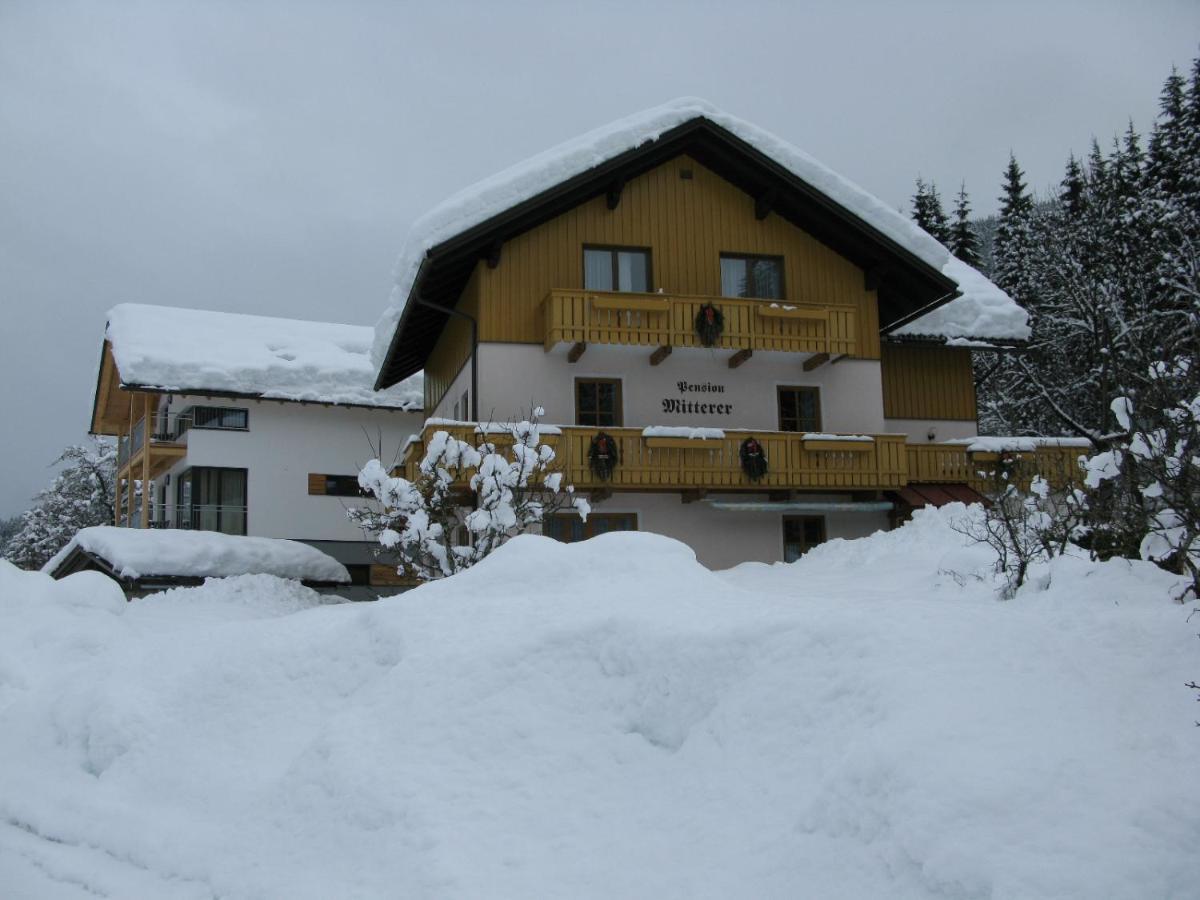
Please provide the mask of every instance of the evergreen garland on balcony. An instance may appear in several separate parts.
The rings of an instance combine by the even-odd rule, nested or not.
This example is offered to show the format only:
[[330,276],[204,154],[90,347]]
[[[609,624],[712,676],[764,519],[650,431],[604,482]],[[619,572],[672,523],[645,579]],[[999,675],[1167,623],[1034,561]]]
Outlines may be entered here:
[[701,342],[704,347],[713,347],[718,343],[724,328],[724,319],[722,311],[710,302],[702,305],[697,313],[694,324],[696,332]]
[[610,435],[602,431],[596,434],[591,440],[588,455],[590,472],[599,480],[604,481],[610,480],[619,461],[619,451],[617,443]]
[[739,454],[742,471],[753,481],[757,481],[767,474],[768,468],[768,462],[764,449],[755,437],[748,437],[741,443]]

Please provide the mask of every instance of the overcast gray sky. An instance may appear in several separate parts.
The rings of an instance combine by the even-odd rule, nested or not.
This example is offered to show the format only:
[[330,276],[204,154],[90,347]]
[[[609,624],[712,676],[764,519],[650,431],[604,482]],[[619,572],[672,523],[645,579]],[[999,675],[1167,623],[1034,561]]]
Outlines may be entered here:
[[51,476],[48,462],[87,431],[106,310],[124,300],[373,325],[387,298],[392,263],[411,221],[450,192],[561,140],[677,95],[699,95],[784,137],[904,210],[918,172],[950,195],[964,178],[977,212],[995,211],[1000,175],[1011,147],[1036,188],[1057,182],[1069,151],[1085,152],[1094,133],[1106,140],[1132,117],[1139,130],[1149,130],[1161,85],[1173,63],[1185,70],[1200,47],[1200,2],[794,3],[414,3],[84,3],[0,1],[0,514],[16,514]]

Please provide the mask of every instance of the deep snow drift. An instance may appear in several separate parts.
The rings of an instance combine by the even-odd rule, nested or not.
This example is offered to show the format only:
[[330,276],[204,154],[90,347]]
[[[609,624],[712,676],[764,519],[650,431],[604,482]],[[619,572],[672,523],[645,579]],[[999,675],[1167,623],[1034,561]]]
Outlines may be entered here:
[[1200,673],[1195,624],[1167,596],[1179,582],[1145,563],[1060,561],[1013,601],[998,602],[981,572],[987,560],[946,525],[962,508],[924,512],[899,532],[822,546],[798,563],[707,572],[682,544],[649,534],[610,534],[578,546],[521,537],[468,573],[374,605],[325,605],[308,590],[264,575],[225,580],[125,604],[103,577],[86,572],[58,583],[0,564],[0,891],[6,897],[780,897],[1147,898],[1195,896],[1200,808],[1194,697],[1182,684]]

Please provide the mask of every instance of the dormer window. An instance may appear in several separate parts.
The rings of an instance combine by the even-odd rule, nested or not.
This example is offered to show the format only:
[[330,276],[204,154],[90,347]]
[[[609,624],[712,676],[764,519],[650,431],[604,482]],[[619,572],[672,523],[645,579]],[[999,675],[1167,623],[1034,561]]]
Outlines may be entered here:
[[584,247],[584,288],[588,290],[634,292],[650,292],[650,253],[648,249],[601,247]]
[[722,254],[720,258],[721,286],[722,296],[767,299],[783,299],[783,261],[780,257]]

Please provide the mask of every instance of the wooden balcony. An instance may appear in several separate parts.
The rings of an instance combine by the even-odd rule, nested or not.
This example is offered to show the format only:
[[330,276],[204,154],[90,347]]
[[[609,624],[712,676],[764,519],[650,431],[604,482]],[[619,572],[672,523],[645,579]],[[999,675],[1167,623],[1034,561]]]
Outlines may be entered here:
[[[907,461],[908,481],[914,483],[966,483],[979,492],[986,491],[993,482],[999,454],[984,452],[971,453],[965,445],[941,444],[912,444],[907,446]],[[1040,475],[1057,488],[1080,479],[1078,459],[1085,450],[1078,447],[1041,446],[1031,451],[1017,455],[1014,476],[1019,487],[1026,490],[1033,476]]]
[[[723,438],[700,439],[646,436],[640,428],[604,428],[617,443],[620,461],[609,480],[596,479],[587,463],[591,439],[602,429],[563,426],[558,434],[543,434],[543,441],[556,450],[556,467],[564,473],[564,482],[582,490],[749,492],[795,490],[834,492],[894,490],[910,483],[966,484],[981,492],[987,491],[997,461],[993,453],[971,453],[966,445],[938,444],[907,444],[905,435],[871,435],[869,442],[852,436],[814,436],[791,432],[726,430]],[[1041,474],[1058,488],[1078,478],[1080,448],[1048,446],[1023,454],[1016,480],[1025,488],[1033,474]],[[441,429],[476,446],[486,438],[470,424],[429,425],[407,447],[396,473],[415,481],[428,439]],[[752,436],[760,442],[768,459],[768,474],[754,482],[741,469],[739,450],[744,439]],[[513,439],[501,429],[485,436],[505,454]]]
[[158,416],[151,414],[134,422],[128,434],[118,437],[118,479],[148,480],[158,477],[186,455],[188,445],[180,440],[173,417],[168,427],[167,416]]
[[857,312],[854,307],[787,301],[773,301],[689,295],[652,294],[555,289],[543,301],[545,350],[549,351],[560,343],[570,343],[581,349],[588,344],[636,345],[659,348],[703,347],[693,324],[702,305],[712,302],[723,314],[724,326],[718,347],[738,351],[778,351],[829,355],[854,355],[857,350]]
[[[588,457],[591,440],[601,429],[582,427],[564,427],[559,435],[544,435],[544,442],[554,447],[565,482],[581,490],[683,491],[694,490],[752,491],[794,489],[841,491],[879,490],[903,486],[905,482],[904,435],[877,435],[870,441],[807,441],[801,433],[726,430],[724,438],[710,439],[645,437],[640,428],[603,428],[617,442],[620,461],[610,480],[597,479],[590,470]],[[402,462],[404,477],[414,480],[426,441],[434,431],[445,430],[460,439],[477,444],[485,438],[468,425],[426,427],[422,440],[412,442]],[[762,445],[769,461],[768,474],[754,482],[742,471],[739,454],[742,441],[753,435]],[[500,433],[486,436],[502,449],[512,445],[510,436]]]

